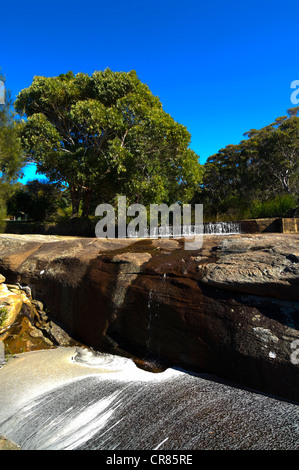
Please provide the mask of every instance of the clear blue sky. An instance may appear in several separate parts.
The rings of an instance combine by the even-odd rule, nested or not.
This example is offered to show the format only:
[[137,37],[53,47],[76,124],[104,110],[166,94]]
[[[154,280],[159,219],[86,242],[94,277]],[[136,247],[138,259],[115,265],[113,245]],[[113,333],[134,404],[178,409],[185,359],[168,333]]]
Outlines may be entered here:
[[161,101],[165,110],[176,120],[187,127],[192,137],[191,146],[200,156],[201,164],[210,156],[230,143],[238,143],[249,129],[262,127],[282,115],[291,107],[291,81],[299,79],[299,0],[201,1],[154,0],[149,2],[116,0],[107,1],[95,0],[38,0],[9,0],[0,5],[2,46],[0,50],[0,66],[14,97],[22,89],[30,85],[35,75],[55,76],[68,71],[91,73],[109,67],[114,71],[125,71],[136,70],[139,77]]

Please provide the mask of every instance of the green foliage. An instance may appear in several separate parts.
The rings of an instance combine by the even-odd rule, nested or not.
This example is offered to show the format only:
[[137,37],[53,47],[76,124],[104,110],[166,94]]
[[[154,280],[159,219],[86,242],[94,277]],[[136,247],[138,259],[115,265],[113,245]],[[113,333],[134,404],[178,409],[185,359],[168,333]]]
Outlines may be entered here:
[[0,306],[0,327],[2,327],[7,319],[8,317],[8,311],[6,307],[4,306]]
[[288,217],[294,207],[296,207],[296,200],[293,195],[286,194],[284,195],[279,195],[272,199],[263,201],[253,201],[249,210],[245,211],[242,218],[251,218],[284,217]]
[[214,219],[224,218],[224,214],[232,219],[251,217],[267,217],[282,216],[299,205],[299,123],[298,108],[288,109],[288,115],[278,118],[271,124],[259,130],[251,130],[245,134],[246,138],[237,145],[229,145],[209,158],[204,167],[203,183],[200,191],[194,199],[203,202],[205,216]]
[[[6,90],[5,97],[5,104],[0,104],[0,169],[1,175],[0,184],[14,180],[20,175],[23,163],[21,143],[19,123],[15,119],[16,117],[13,111],[13,104],[8,90]],[[0,74],[0,80],[5,82],[5,78]]]
[[52,217],[59,215],[59,210],[61,210],[60,214],[63,214],[63,210],[69,205],[68,199],[61,187],[50,183],[46,181],[33,180],[24,185],[19,184],[12,195],[7,202],[7,209],[10,216],[25,218],[28,220],[42,222],[46,220],[50,222]]
[[[19,135],[20,128],[13,111],[13,104],[8,90],[6,90],[5,97],[5,103],[0,105],[0,232],[3,232],[5,228],[6,206],[7,199],[11,193],[11,184],[20,176],[22,167],[24,161],[23,159],[20,134]],[[0,80],[5,82],[5,78],[0,74]]]
[[89,75],[80,73],[75,76],[72,72],[52,78],[35,77],[31,86],[20,93],[16,101],[16,108],[18,112],[26,114],[28,118],[22,125],[22,140],[27,160],[36,162],[38,171],[47,175],[50,182],[68,183],[72,198],[73,216],[78,216],[81,199],[82,201],[82,216],[88,215],[93,201],[97,204],[113,201],[117,194],[125,194],[130,202],[139,202],[145,204],[152,202],[189,201],[201,179],[202,171],[196,154],[189,149],[190,135],[185,127],[175,122],[171,116],[163,111],[161,101],[152,94],[146,84],[140,82],[134,70],[128,73],[116,72],[106,69]]

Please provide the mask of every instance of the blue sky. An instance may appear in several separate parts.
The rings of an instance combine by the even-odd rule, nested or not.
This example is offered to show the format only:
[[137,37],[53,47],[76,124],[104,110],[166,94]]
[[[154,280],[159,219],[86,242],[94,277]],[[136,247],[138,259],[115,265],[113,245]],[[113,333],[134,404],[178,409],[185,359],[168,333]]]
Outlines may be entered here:
[[[299,1],[293,0],[209,1],[200,1],[155,0],[147,3],[139,1],[64,0],[40,1],[33,0],[17,1],[12,0],[3,2],[0,9],[2,46],[0,50],[0,66],[6,77],[6,83],[15,97],[21,89],[30,86],[34,75],[55,76],[68,71],[91,73],[109,67],[114,71],[126,71],[135,70],[140,78],[162,102],[164,110],[172,115],[174,119],[187,127],[192,136],[191,147],[200,157],[200,162],[204,163],[209,156],[231,143],[239,143],[248,129],[264,127],[291,107],[291,82],[299,79],[299,26]],[[27,171],[26,175],[29,179],[35,176]]]

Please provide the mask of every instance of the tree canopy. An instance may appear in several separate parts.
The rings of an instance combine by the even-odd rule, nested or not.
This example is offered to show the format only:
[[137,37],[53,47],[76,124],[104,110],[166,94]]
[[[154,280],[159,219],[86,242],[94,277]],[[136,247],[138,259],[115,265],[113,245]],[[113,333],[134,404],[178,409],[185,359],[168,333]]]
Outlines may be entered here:
[[[21,174],[21,170],[24,162],[23,158],[20,135],[19,134],[19,125],[15,118],[15,115],[13,109],[13,103],[9,92],[6,88],[5,91],[4,104],[0,104],[0,231],[4,228],[3,222],[6,212],[6,201],[11,192],[11,183],[17,179]],[[1,82],[5,83],[5,77],[0,74],[0,78]]]
[[[21,170],[23,164],[21,142],[20,137],[18,132],[19,130],[17,121],[15,119],[15,115],[13,109],[13,102],[7,89],[5,89],[5,97],[4,104],[0,104],[0,160],[1,184],[11,181],[20,176]],[[5,77],[0,74],[0,80],[5,84]]]
[[[198,156],[190,147],[191,136],[185,126],[177,122],[163,110],[162,103],[137,76],[136,72],[115,72],[108,69],[90,74],[69,72],[55,77],[34,77],[32,84],[20,92],[15,103],[15,110],[25,117],[20,127],[23,150],[27,161],[36,163],[38,172],[47,176],[49,183],[67,186],[71,195],[73,216],[86,216],[101,202],[113,203],[118,195],[125,195],[128,204],[137,203],[183,203],[198,202],[204,204],[205,219],[242,218],[260,216],[284,215],[299,206],[299,124],[298,107],[289,109],[286,116],[278,117],[275,121],[259,130],[252,129],[244,134],[244,139],[237,145],[228,145],[209,157],[205,165],[200,165]],[[3,181],[15,177],[19,168],[20,143],[15,124],[10,118],[10,106],[6,106],[1,116],[0,143],[0,162]],[[271,201],[278,204],[273,211],[270,207]],[[255,209],[264,204],[264,210]]]
[[37,222],[49,221],[53,216],[57,216],[59,210],[67,207],[68,202],[65,196],[65,190],[58,185],[50,183],[46,180],[33,180],[28,182],[24,185],[20,183],[15,184],[13,194],[7,199],[7,210],[9,215],[18,218],[20,217],[30,221],[39,221]]
[[72,195],[73,217],[78,215],[80,202],[83,198],[83,216],[88,215],[92,196],[96,199],[96,203],[109,202],[118,194],[126,195],[129,202],[137,202],[141,203],[187,201],[191,199],[201,179],[202,171],[197,155],[189,148],[190,134],[184,126],[178,123],[164,111],[159,98],[153,95],[146,84],[142,83],[138,78],[135,71],[127,72],[115,72],[108,69],[96,72],[91,75],[71,72],[55,77],[34,77],[33,83],[18,95],[15,105],[18,112],[27,116],[22,128],[22,143],[27,160],[37,163],[37,171],[46,175],[51,182],[57,182],[68,185]]
[[289,109],[286,116],[279,117],[272,123],[259,130],[253,129],[244,134],[245,139],[236,145],[229,145],[219,150],[216,154],[209,157],[204,167],[204,174],[202,186],[195,199],[199,197],[204,204],[206,215],[222,217],[225,213],[234,216],[248,214],[252,214],[251,207],[258,201],[268,201],[280,197],[288,200],[290,204],[298,207],[299,203],[299,118],[298,113],[299,107]]

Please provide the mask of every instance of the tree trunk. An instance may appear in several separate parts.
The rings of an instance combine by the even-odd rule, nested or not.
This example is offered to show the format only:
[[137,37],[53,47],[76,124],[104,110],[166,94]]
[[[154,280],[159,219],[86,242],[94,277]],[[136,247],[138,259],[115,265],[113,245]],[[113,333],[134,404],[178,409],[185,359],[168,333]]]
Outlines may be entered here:
[[72,207],[72,216],[70,217],[74,218],[79,216],[79,211],[81,198],[81,194],[82,192],[81,187],[79,187],[75,185],[73,185],[70,189],[71,193]]
[[88,217],[90,210],[91,200],[93,192],[93,190],[89,188],[84,188],[83,197],[83,205],[82,216],[80,217]]

